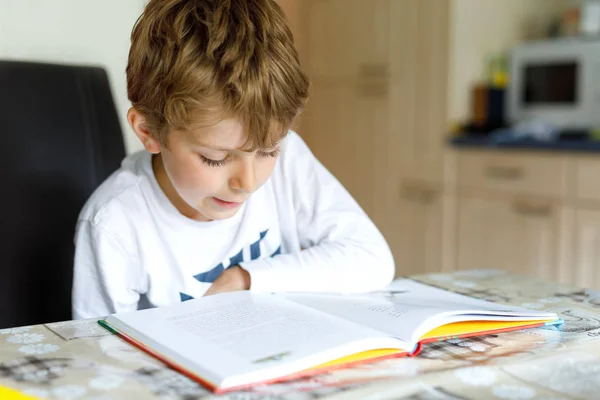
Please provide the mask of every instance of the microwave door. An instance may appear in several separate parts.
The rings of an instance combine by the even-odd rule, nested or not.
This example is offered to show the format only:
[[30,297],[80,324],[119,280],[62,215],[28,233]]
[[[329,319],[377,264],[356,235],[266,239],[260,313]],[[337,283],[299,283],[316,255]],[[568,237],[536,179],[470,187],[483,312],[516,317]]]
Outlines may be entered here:
[[579,101],[578,78],[579,74],[577,62],[572,61],[565,62],[530,64],[524,66],[523,75],[523,83],[521,89],[520,98],[521,106],[525,109],[529,108],[555,106],[572,107],[576,107]]

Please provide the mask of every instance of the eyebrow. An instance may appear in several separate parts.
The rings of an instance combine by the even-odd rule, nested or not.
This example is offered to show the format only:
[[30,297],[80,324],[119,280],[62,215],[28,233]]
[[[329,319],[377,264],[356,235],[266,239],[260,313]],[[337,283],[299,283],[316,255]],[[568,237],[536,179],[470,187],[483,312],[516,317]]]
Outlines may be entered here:
[[226,152],[235,152],[233,151],[240,152],[249,152],[249,151],[236,148],[226,148],[216,147],[209,145],[201,143],[197,143],[197,144],[199,147],[203,147],[212,150]]
[[[196,143],[198,146],[217,151],[228,152],[235,152],[250,153],[253,151],[247,150],[243,150],[239,148],[226,148],[216,147],[203,143]],[[280,144],[280,142],[276,142],[274,147],[273,147],[269,149],[262,149],[263,151],[267,150],[268,151],[274,151]],[[261,150],[260,148],[259,151]]]

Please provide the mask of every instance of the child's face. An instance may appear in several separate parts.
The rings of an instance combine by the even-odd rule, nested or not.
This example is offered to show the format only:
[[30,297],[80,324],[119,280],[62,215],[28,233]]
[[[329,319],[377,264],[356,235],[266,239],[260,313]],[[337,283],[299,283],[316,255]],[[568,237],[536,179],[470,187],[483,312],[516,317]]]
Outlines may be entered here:
[[251,153],[241,150],[247,141],[241,123],[233,119],[222,121],[215,125],[192,132],[171,131],[168,137],[168,149],[160,147],[160,159],[165,172],[156,174],[161,186],[174,205],[186,216],[199,220],[216,220],[229,218],[235,214],[252,193],[264,184],[271,174],[275,166],[279,149],[260,149]]

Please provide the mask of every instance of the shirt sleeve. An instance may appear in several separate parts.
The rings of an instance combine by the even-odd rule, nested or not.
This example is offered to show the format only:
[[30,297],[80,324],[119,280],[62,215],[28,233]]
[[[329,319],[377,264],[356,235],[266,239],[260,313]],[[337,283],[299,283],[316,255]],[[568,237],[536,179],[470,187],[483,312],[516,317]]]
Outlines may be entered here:
[[133,311],[137,310],[140,295],[138,286],[142,280],[135,263],[125,250],[119,240],[114,235],[89,221],[81,220],[78,224],[75,239],[75,251],[72,299],[73,319],[102,317],[115,313]]
[[393,258],[388,245],[379,230],[342,185],[316,158],[298,135],[292,132],[286,140],[287,147],[281,158],[275,178],[288,196],[289,210],[284,211],[293,213],[300,245],[304,250],[263,259],[241,263],[242,267],[250,273],[252,291],[314,291],[347,293],[368,291],[382,288],[392,280],[395,270]]

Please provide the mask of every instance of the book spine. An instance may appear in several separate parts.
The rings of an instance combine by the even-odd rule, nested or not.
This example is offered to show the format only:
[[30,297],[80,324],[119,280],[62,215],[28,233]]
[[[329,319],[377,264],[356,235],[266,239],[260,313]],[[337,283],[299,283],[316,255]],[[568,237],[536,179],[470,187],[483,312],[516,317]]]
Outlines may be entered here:
[[118,331],[111,326],[104,320],[101,320],[97,322],[107,330],[138,349],[154,357],[172,369],[182,374],[201,385],[207,389],[215,393],[219,393],[220,389],[214,385],[189,371],[176,363],[158,353],[134,339]]
[[422,342],[417,342],[415,346],[411,352],[409,353],[408,354],[409,357],[413,357],[418,355],[421,352],[422,348]]

